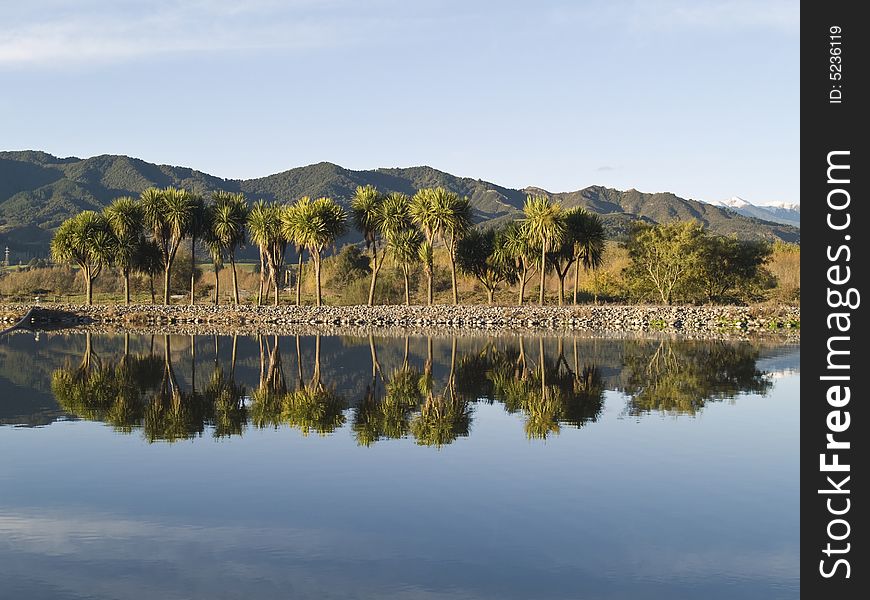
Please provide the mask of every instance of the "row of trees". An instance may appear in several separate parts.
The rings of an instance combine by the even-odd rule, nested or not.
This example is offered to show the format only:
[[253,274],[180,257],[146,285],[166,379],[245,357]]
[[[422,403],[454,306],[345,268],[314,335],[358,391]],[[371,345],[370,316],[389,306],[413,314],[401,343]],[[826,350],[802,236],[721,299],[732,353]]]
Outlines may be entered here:
[[[350,214],[330,198],[302,198],[290,204],[259,201],[250,206],[242,194],[215,192],[207,204],[202,197],[177,188],[145,189],[137,200],[126,196],[115,200],[101,212],[85,211],[61,224],[51,244],[54,260],[78,264],[85,282],[87,303],[92,303],[92,283],[105,267],[116,266],[124,281],[125,303],[130,303],[130,277],[134,271],[149,276],[153,303],[155,275],[163,274],[163,303],[170,301],[170,274],[181,244],[190,241],[190,302],[194,304],[197,273],[194,263],[198,244],[207,250],[215,270],[215,302],[219,297],[219,271],[227,261],[231,267],[234,303],[240,303],[235,253],[248,242],[258,247],[260,261],[257,303],[262,304],[271,293],[278,306],[287,247],[296,250],[296,303],[301,304],[301,285],[306,253],[314,273],[315,304],[322,305],[321,277],[324,254],[347,230],[349,221],[363,235],[370,279],[368,305],[377,301],[379,273],[390,260],[403,276],[405,303],[411,304],[411,275],[420,268],[426,277],[426,304],[433,304],[435,281],[434,248],[443,247],[449,263],[453,304],[458,304],[457,271],[474,277],[486,291],[490,304],[499,287],[517,285],[517,304],[524,304],[527,284],[538,274],[538,302],[544,305],[547,274],[557,275],[559,306],[565,302],[565,284],[573,269],[573,303],[577,304],[580,270],[596,270],[604,261],[605,233],[601,218],[580,208],[566,210],[545,196],[528,196],[520,219],[495,228],[474,228],[469,200],[442,188],[424,188],[410,196],[396,192],[384,195],[371,185],[358,187],[350,203]],[[625,243],[630,263],[623,273],[632,298],[669,304],[676,300],[695,302],[745,301],[753,299],[773,278],[764,268],[773,251],[769,244],[711,235],[696,222],[675,222],[667,225],[637,225]]]
[[[458,303],[457,270],[477,278],[485,288],[491,303],[498,286],[519,283],[518,303],[523,304],[526,285],[537,270],[540,274],[539,302],[544,303],[546,274],[554,270],[559,278],[559,303],[564,302],[564,282],[570,268],[574,264],[574,300],[576,304],[579,267],[595,268],[602,263],[605,239],[601,219],[581,209],[563,211],[560,205],[538,195],[527,198],[523,218],[497,229],[482,230],[474,228],[469,200],[442,188],[424,188],[410,196],[396,192],[384,195],[371,185],[358,187],[352,199],[350,215],[332,199],[304,197],[291,204],[259,201],[250,207],[243,194],[215,192],[207,204],[202,197],[179,188],[145,189],[138,199],[123,197],[115,200],[101,212],[85,211],[64,222],[55,234],[51,248],[54,260],[78,265],[84,279],[87,304],[93,303],[93,282],[107,266],[116,266],[124,282],[126,304],[130,302],[130,274],[141,273],[149,277],[154,302],[154,276],[163,274],[163,303],[170,302],[170,274],[183,241],[189,240],[191,261],[195,261],[197,243],[208,250],[215,270],[216,303],[219,296],[219,271],[228,261],[232,272],[234,303],[240,303],[235,254],[247,241],[257,246],[260,258],[258,305],[272,292],[276,306],[280,301],[281,275],[288,247],[293,245],[297,253],[296,304],[301,303],[301,282],[306,252],[314,272],[316,305],[322,304],[321,272],[324,254],[346,231],[350,220],[363,236],[371,274],[368,304],[376,302],[378,275],[389,259],[402,271],[406,303],[411,304],[410,283],[412,271],[421,267],[426,277],[426,303],[434,303],[434,247],[444,246],[450,267],[453,304]],[[190,302],[195,303],[196,268],[191,264]]]

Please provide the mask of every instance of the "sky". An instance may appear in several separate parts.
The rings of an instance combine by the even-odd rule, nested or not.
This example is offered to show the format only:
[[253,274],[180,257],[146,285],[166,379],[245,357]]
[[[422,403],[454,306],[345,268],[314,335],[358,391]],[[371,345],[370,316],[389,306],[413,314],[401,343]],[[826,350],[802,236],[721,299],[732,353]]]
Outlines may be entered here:
[[799,201],[799,2],[778,0],[538,0],[534,2],[453,0],[151,0],[0,0],[0,150],[36,149],[60,156],[129,155],[151,162],[188,166],[225,178],[252,178],[326,160],[353,169],[422,165],[515,188],[535,186],[552,191],[573,191],[593,184],[652,192],[665,191],[708,202],[736,196],[756,204]]

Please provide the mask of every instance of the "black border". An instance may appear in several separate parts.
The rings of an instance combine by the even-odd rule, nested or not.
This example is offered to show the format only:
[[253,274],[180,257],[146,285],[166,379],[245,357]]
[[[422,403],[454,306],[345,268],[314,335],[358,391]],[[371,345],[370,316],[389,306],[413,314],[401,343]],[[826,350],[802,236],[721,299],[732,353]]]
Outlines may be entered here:
[[[866,497],[856,490],[868,482],[857,454],[864,454],[863,433],[867,431],[867,384],[863,381],[866,321],[863,315],[869,308],[870,296],[865,296],[864,274],[870,236],[870,220],[867,216],[866,156],[863,130],[870,110],[862,81],[866,74],[867,40],[870,23],[862,22],[857,15],[861,2],[805,2],[801,8],[801,124],[802,286],[801,483],[801,586],[804,597],[843,600],[868,597],[866,550],[865,514]],[[820,560],[833,561],[822,552],[829,540],[826,529],[831,517],[824,503],[828,497],[817,491],[828,486],[825,475],[819,471],[819,454],[825,451],[829,406],[825,395],[830,383],[818,379],[826,374],[828,336],[838,334],[828,330],[827,315],[841,310],[828,307],[827,296],[828,245],[836,249],[850,233],[851,261],[852,277],[848,285],[862,292],[861,306],[851,312],[850,350],[851,400],[848,406],[852,423],[847,431],[837,437],[851,441],[851,450],[842,452],[839,460],[850,464],[850,510],[845,517],[851,525],[850,553],[842,555],[851,565],[851,576],[846,580],[842,566],[835,577],[825,578],[820,574]],[[851,180],[849,185],[851,226],[848,231],[834,231],[827,227],[827,193],[833,187],[827,183],[828,152],[837,150],[850,150]],[[842,81],[831,81],[831,26],[842,26]],[[829,103],[829,91],[841,84],[842,104]]]

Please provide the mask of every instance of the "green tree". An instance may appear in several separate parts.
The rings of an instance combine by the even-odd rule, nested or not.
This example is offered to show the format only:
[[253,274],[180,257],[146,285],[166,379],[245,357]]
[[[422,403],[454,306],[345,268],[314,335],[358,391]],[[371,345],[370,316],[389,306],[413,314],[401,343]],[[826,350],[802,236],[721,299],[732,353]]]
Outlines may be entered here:
[[494,300],[494,294],[500,284],[505,282],[512,283],[517,279],[516,270],[509,254],[506,249],[506,229],[496,230],[489,229],[485,231],[471,230],[459,242],[457,246],[457,265],[460,271],[473,276],[478,279],[487,291],[488,304],[492,304]]
[[141,193],[140,200],[145,225],[150,231],[151,235],[159,250],[164,271],[164,291],[163,298],[164,304],[169,304],[170,288],[170,275],[175,256],[182,241],[187,235],[193,221],[196,202],[190,193],[182,189],[168,187],[164,189],[148,188]]
[[156,303],[156,297],[154,283],[154,277],[162,272],[162,255],[159,247],[154,240],[143,239],[142,244],[137,253],[133,270],[138,273],[145,275],[149,278],[149,284],[151,300],[152,305]]
[[351,217],[354,225],[363,235],[367,251],[371,252],[370,263],[371,281],[368,299],[368,306],[373,305],[378,275],[383,265],[387,248],[382,235],[382,227],[381,222],[383,197],[373,185],[357,186],[351,202]]
[[652,226],[646,225],[636,225],[631,232],[629,240],[625,243],[631,262],[625,273],[628,283],[635,290],[635,294],[641,296],[651,293],[664,304],[671,304],[677,292],[687,285],[700,260],[703,247],[704,231],[701,225],[693,221],[686,221]]
[[324,196],[311,202],[307,197],[302,199],[282,214],[282,230],[287,238],[306,248],[313,261],[315,273],[316,305],[322,306],[321,279],[322,254],[326,247],[332,244],[346,231],[347,212],[330,198]]
[[[292,233],[283,226],[287,213],[294,209],[295,205],[289,207],[275,203],[267,203],[259,200],[251,209],[248,215],[248,229],[251,239],[259,247],[261,259],[261,290],[258,294],[258,305],[261,300],[264,277],[271,283],[274,291],[274,303],[277,307],[280,302],[279,292],[280,276],[284,261],[287,244]],[[268,298],[268,289],[265,294]]]
[[344,287],[361,278],[370,275],[370,258],[365,256],[357,246],[353,245],[345,245],[335,257],[333,273],[331,281],[339,286]]
[[401,229],[389,235],[388,242],[394,260],[399,266],[403,274],[406,305],[410,306],[411,302],[410,297],[410,275],[413,268],[420,260],[421,255],[420,251],[423,240],[422,236],[419,231],[413,228]]
[[445,223],[442,229],[442,239],[447,249],[451,270],[451,281],[454,306],[458,303],[458,294],[456,274],[456,257],[457,245],[462,238],[472,228],[472,215],[469,198],[461,197],[453,193],[437,195],[445,216]]
[[767,274],[763,266],[770,258],[773,252],[772,244],[761,241],[745,241],[729,236],[705,236],[702,241],[702,247],[699,261],[693,275],[701,294],[707,302],[717,302],[752,299],[753,293],[761,287],[763,277]]
[[51,244],[51,253],[54,260],[78,265],[85,281],[86,304],[93,304],[93,282],[103,269],[111,264],[115,251],[115,241],[105,216],[93,211],[84,211],[62,223],[53,237]]
[[569,227],[572,231],[574,256],[575,254],[573,292],[573,303],[576,307],[578,300],[579,272],[581,265],[586,271],[598,269],[603,265],[606,242],[606,236],[603,223],[599,215],[580,209],[569,218]]
[[[213,259],[219,254],[221,263],[224,257],[228,258],[231,266],[233,289],[233,298],[236,305],[240,303],[235,257],[236,250],[245,243],[246,233],[246,224],[248,216],[248,205],[244,195],[240,193],[215,192],[212,196],[213,203],[209,208],[207,214],[206,241]],[[216,273],[216,291],[215,302],[218,303],[217,270]]]
[[125,305],[130,305],[130,276],[139,261],[139,255],[143,250],[144,241],[143,230],[143,216],[141,207],[137,201],[130,197],[122,197],[113,201],[104,209],[104,213],[115,240],[114,264],[120,269],[124,282]]
[[548,197],[536,195],[529,195],[526,200],[523,208],[525,216],[523,222],[525,233],[540,246],[540,260],[539,264],[540,274],[539,305],[544,306],[546,257],[552,246],[561,242],[565,232],[565,225],[561,205],[550,201]]
[[535,257],[539,254],[532,238],[527,232],[525,223],[521,221],[512,221],[505,229],[503,234],[505,254],[514,262],[514,268],[519,285],[517,305],[522,306],[524,302],[525,288],[534,273],[536,266]]
[[191,212],[190,224],[187,232],[190,238],[190,304],[195,305],[195,286],[198,275],[198,271],[196,267],[196,243],[197,239],[201,239],[206,232],[207,228],[207,216],[204,200],[200,195],[190,194]]
[[456,195],[444,189],[445,188],[424,188],[417,191],[411,201],[411,215],[413,222],[419,226],[425,238],[425,250],[421,256],[424,260],[424,268],[427,278],[427,304],[431,305],[433,301],[434,255],[434,246],[438,238],[448,226],[451,217],[450,210],[452,200]]

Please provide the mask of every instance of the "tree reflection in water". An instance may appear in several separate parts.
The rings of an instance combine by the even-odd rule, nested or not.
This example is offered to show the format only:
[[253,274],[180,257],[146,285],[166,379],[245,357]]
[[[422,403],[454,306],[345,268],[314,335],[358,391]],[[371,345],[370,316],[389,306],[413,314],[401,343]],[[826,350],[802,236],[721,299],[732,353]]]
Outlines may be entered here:
[[[412,360],[409,340],[367,339],[371,370],[365,375],[351,369],[336,380],[346,389],[364,389],[351,415],[350,430],[360,445],[368,446],[382,440],[412,437],[417,444],[440,448],[470,434],[474,402],[501,403],[507,412],[521,415],[528,439],[547,439],[567,426],[580,428],[601,418],[606,385],[600,364],[604,364],[610,387],[628,395],[626,412],[634,416],[654,412],[694,415],[710,401],[732,398],[739,392],[765,393],[772,383],[756,366],[760,349],[749,343],[673,340],[631,340],[599,346],[569,338],[524,338],[471,340],[462,352],[455,337],[449,339],[449,359],[445,342],[439,342],[437,359],[432,337],[420,338],[426,351]],[[146,441],[175,441],[203,435],[208,428],[215,438],[242,435],[249,423],[255,428],[293,427],[305,435],[327,435],[342,427],[348,417],[346,397],[325,379],[338,376],[349,363],[328,364],[330,376],[325,377],[321,356],[321,336],[313,337],[313,353],[303,354],[301,337],[256,336],[260,368],[250,398],[236,379],[237,337],[233,337],[229,366],[220,361],[219,337],[214,337],[214,360],[199,363],[202,386],[197,388],[196,342],[190,339],[190,363],[172,352],[173,338],[163,335],[162,348],[155,351],[154,335],[148,352],[130,353],[129,339],[125,336],[122,357],[106,359],[95,351],[91,333],[87,333],[82,359],[52,372],[52,389],[62,409],[81,418],[103,422],[126,434],[139,429]],[[281,345],[289,342],[295,353],[289,361],[294,374],[286,378]],[[187,384],[180,383],[176,370],[187,364]],[[256,373],[256,349],[246,364]],[[386,370],[378,355],[384,350]]]
[[729,343],[722,341],[685,341],[675,342],[663,340],[659,342],[639,341],[627,342],[624,362],[628,373],[627,382],[623,391],[630,396],[626,412],[635,416],[655,411],[681,415],[695,415],[707,402],[733,398],[738,392],[765,394],[773,384],[756,366],[759,350],[748,343]]

